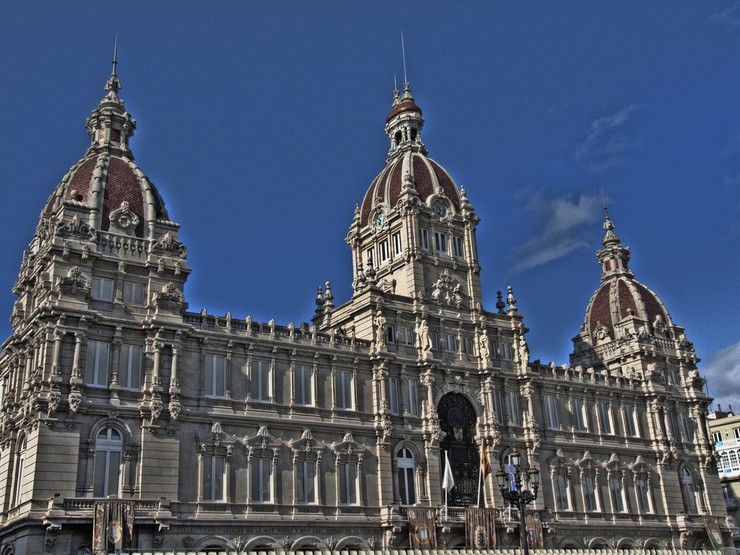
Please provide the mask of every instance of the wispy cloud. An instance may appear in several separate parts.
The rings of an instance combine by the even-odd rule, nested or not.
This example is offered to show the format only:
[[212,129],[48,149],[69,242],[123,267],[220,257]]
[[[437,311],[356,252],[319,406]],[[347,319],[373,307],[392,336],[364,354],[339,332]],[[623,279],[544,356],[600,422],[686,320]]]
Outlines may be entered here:
[[623,164],[629,151],[637,145],[636,141],[628,137],[625,132],[625,128],[635,112],[639,109],[641,105],[631,104],[609,115],[600,117],[591,122],[584,141],[575,148],[574,159],[594,171],[602,171],[614,166]]
[[575,198],[569,197],[547,199],[537,193],[528,203],[526,210],[545,226],[538,235],[515,249],[517,259],[515,270],[522,271],[541,266],[558,259],[576,250],[592,246],[583,238],[584,230],[599,219],[601,199],[599,195],[582,194]]
[[733,3],[730,7],[723,11],[711,15],[708,19],[711,22],[723,25],[730,31],[734,31],[740,28],[740,1],[738,1]]
[[708,381],[709,394],[715,398],[714,405],[716,409],[718,402],[726,410],[731,403],[735,411],[740,411],[740,340],[710,357],[704,366],[702,372]]

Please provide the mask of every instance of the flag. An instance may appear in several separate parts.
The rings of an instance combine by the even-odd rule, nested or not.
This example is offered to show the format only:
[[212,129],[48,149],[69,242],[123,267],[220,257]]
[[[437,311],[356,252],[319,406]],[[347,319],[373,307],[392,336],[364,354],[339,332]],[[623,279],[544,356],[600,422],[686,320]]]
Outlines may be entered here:
[[447,452],[445,452],[445,464],[444,475],[442,484],[442,488],[449,492],[452,490],[455,484],[453,475]]
[[509,491],[517,491],[517,490],[514,465],[510,464],[509,465],[509,483],[510,481]]
[[482,480],[485,481],[488,476],[492,473],[492,468],[486,452],[483,445],[481,445],[481,456],[480,465],[482,476]]
[[407,514],[409,525],[410,543],[413,548],[428,549],[432,549],[437,547],[435,509],[408,507]]

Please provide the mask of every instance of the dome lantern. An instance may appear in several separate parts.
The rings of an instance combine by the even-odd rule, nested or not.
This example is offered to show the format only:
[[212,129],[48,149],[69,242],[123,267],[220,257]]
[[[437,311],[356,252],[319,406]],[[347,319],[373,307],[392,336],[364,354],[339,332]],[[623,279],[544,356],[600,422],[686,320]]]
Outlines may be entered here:
[[421,132],[424,122],[422,115],[422,111],[415,102],[410,90],[410,83],[404,82],[404,94],[399,96],[399,91],[394,88],[394,99],[391,110],[386,119],[386,132],[390,139],[391,144],[387,159],[388,163],[406,151],[419,152],[426,155],[427,151],[421,139]]

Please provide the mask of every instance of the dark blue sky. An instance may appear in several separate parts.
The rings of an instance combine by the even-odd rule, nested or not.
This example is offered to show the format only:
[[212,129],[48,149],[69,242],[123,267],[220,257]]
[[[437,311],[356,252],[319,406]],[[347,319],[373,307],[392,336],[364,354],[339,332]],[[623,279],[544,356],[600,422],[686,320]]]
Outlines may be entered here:
[[481,219],[478,236],[486,308],[494,308],[496,290],[512,285],[528,327],[532,357],[564,364],[601,274],[594,253],[601,246],[602,192],[623,243],[631,246],[635,277],[656,292],[696,346],[712,394],[740,408],[740,217],[740,2],[346,2],[4,2],[0,3],[0,150],[4,170],[0,209],[3,264],[0,277],[0,314],[10,315],[13,297],[9,291],[47,195],[88,146],[84,120],[101,98],[110,67],[114,36],[118,34],[121,95],[139,124],[131,145],[137,162],[161,191],[172,218],[181,224],[193,271],[185,293],[191,309],[285,323],[310,320],[316,285],[331,280],[337,302],[351,295],[350,252],[344,241],[354,207],[383,165],[389,144],[382,128],[391,103],[394,74],[404,80],[399,35],[403,28],[411,89],[427,120],[422,137],[430,152],[466,190]]

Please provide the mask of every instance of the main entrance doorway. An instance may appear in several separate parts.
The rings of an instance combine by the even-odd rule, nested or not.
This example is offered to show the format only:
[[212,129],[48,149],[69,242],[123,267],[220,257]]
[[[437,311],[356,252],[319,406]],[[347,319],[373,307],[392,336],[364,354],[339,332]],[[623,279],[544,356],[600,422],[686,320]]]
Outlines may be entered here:
[[444,452],[448,454],[454,479],[455,486],[448,495],[448,506],[465,506],[476,505],[480,462],[478,454],[479,450],[474,440],[477,419],[473,406],[464,396],[456,393],[447,393],[440,401],[438,407],[438,413],[441,429],[447,434],[441,443],[442,452],[440,458],[440,476],[444,476]]

